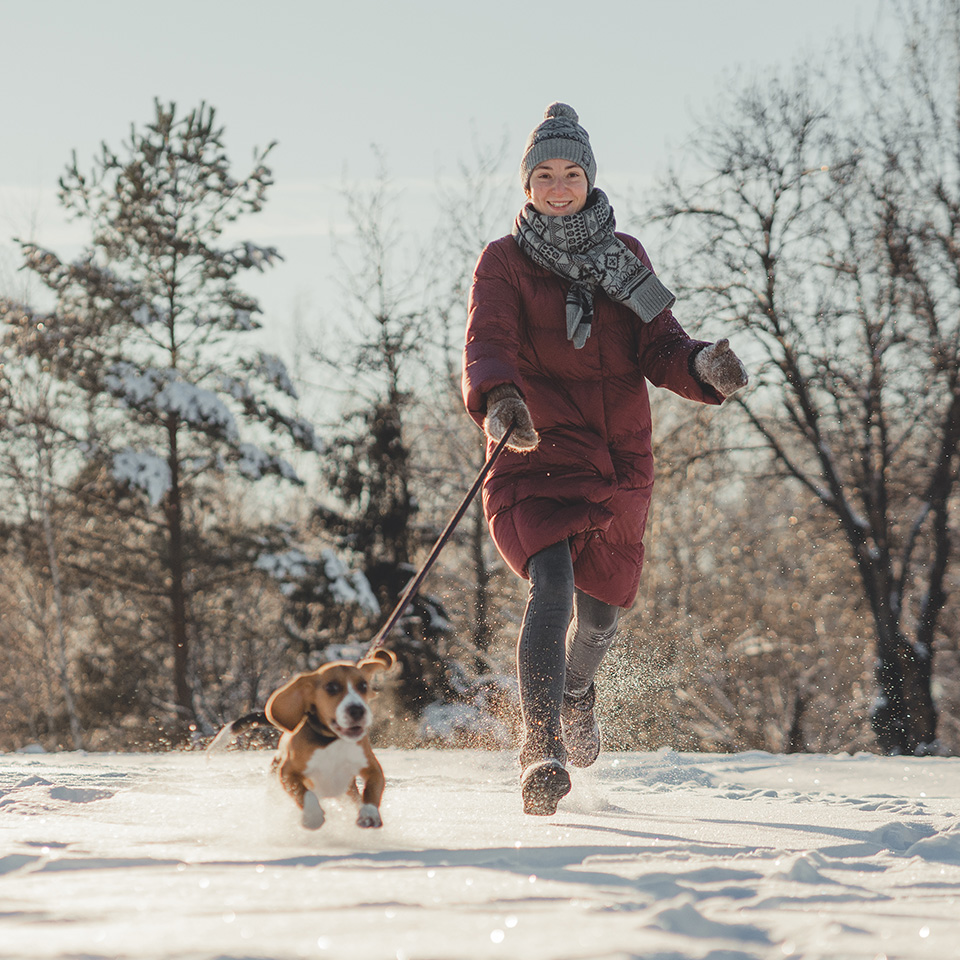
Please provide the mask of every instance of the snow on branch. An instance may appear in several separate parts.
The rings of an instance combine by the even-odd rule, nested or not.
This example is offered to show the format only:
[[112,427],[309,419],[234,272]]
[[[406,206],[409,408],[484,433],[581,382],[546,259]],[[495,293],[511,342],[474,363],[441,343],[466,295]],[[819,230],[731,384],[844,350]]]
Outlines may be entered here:
[[268,475],[277,475],[297,485],[302,486],[303,482],[297,474],[293,467],[284,459],[268,453],[255,445],[250,443],[240,443],[237,448],[236,465],[241,475],[251,480],[259,480]]
[[[300,486],[304,484],[290,463],[278,455],[265,451],[253,443],[241,442],[237,421],[222,397],[213,391],[182,380],[176,370],[151,368],[141,369],[131,363],[123,361],[113,364],[105,378],[105,384],[109,392],[127,406],[156,414],[174,414],[185,424],[201,430],[230,444],[233,452],[229,457],[241,475],[250,480],[259,480],[268,475],[274,475]],[[241,404],[246,415],[253,416],[274,426],[279,425],[285,427],[296,445],[305,450],[322,450],[322,445],[313,428],[306,420],[288,417],[255,397],[248,383],[239,379],[225,376],[220,379],[220,386],[228,396]],[[286,376],[286,371],[279,360],[271,368],[276,377]]]
[[141,372],[134,364],[123,361],[115,364],[108,370],[104,382],[109,392],[130,407],[139,407],[153,398],[160,384],[166,382],[171,371],[149,368]]
[[171,486],[171,474],[168,462],[152,450],[138,452],[129,447],[114,454],[112,469],[113,478],[119,483],[144,492],[153,506],[157,506]]
[[230,329],[246,332],[250,332],[259,328],[259,324],[254,321],[252,311],[245,309],[238,309],[234,312],[231,323]]
[[287,596],[295,592],[298,588],[298,582],[307,577],[310,567],[310,560],[300,549],[290,549],[280,553],[270,553],[259,555],[253,567],[263,571],[275,579],[281,582],[281,592]]
[[145,329],[155,324],[168,324],[170,317],[169,313],[166,309],[158,307],[152,303],[144,301],[138,304],[130,313],[130,317],[134,324]]
[[108,391],[128,407],[153,409],[156,413],[174,413],[186,424],[217,433],[227,440],[235,441],[239,435],[233,415],[220,397],[214,392],[182,380],[177,371],[167,368],[151,368],[141,369],[126,360],[112,364],[105,377],[105,385]]
[[254,402],[254,395],[252,389],[247,381],[228,375],[224,374],[220,376],[220,384],[221,388],[236,400],[242,403],[249,403]]
[[298,393],[284,363],[277,356],[260,351],[256,359],[256,371],[269,383],[285,394],[294,399],[298,399]]
[[376,615],[380,613],[380,606],[365,575],[360,571],[350,571],[330,548],[321,551],[321,557],[324,573],[328,581],[331,593],[339,602],[346,604],[356,604],[369,614]]
[[218,395],[211,391],[180,380],[167,383],[157,396],[156,401],[159,409],[176,414],[186,423],[206,429],[214,428],[228,439],[235,440],[239,435],[233,415]]
[[[312,424],[303,418],[289,416],[257,395],[247,380],[224,374],[220,378],[220,387],[242,406],[244,412],[247,416],[267,424],[272,428],[283,427],[288,431],[291,438],[299,448],[311,452],[323,453],[325,449]],[[290,396],[296,397],[295,390]],[[284,375],[287,369],[283,368]]]
[[302,418],[291,418],[286,422],[293,440],[302,449],[323,454],[326,448],[322,441],[317,435],[313,426],[310,422]]
[[261,554],[253,565],[280,582],[280,590],[286,597],[305,590],[326,601],[345,606],[356,606],[369,616],[380,615],[380,605],[363,571],[349,569],[331,548],[322,549],[318,557],[312,558],[299,548],[291,548],[282,552]]
[[272,265],[278,260],[283,259],[275,247],[262,247],[247,241],[234,248],[230,255],[238,267],[253,268],[263,273],[265,268]]

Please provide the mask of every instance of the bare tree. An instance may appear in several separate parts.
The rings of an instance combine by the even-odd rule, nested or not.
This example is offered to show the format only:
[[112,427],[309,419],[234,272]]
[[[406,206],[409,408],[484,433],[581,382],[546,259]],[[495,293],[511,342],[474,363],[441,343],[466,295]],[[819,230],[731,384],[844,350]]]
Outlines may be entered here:
[[905,8],[906,43],[899,60],[874,47],[827,85],[809,66],[788,79],[775,78],[737,89],[695,139],[692,155],[706,172],[693,187],[676,173],[666,185],[659,218],[686,237],[687,288],[711,323],[749,337],[754,387],[739,401],[749,427],[761,439],[776,477],[798,482],[830,516],[852,555],[874,626],[878,693],[871,715],[878,746],[887,753],[923,753],[937,750],[937,713],[931,689],[934,652],[955,545],[949,515],[956,498],[960,444],[960,144],[960,4],[952,2]]
[[[441,219],[435,236],[435,310],[438,321],[434,328],[435,344],[428,361],[436,367],[431,400],[434,417],[425,425],[437,454],[434,465],[438,479],[450,492],[444,502],[451,513],[458,494],[467,489],[482,464],[485,451],[484,439],[464,412],[461,391],[461,368],[469,293],[475,264],[484,246],[509,230],[512,220],[510,183],[504,173],[505,141],[490,150],[475,143],[471,161],[460,163],[457,181],[437,189]],[[451,576],[457,576],[458,587],[470,594],[470,607],[465,611],[477,651],[489,652],[503,618],[496,607],[505,592],[495,588],[504,567],[489,535],[480,500],[475,500],[455,538],[463,552]]]
[[[432,542],[433,526],[423,520],[422,503],[434,495],[424,480],[420,453],[421,407],[430,379],[425,359],[431,340],[427,332],[434,319],[429,307],[423,262],[397,216],[398,191],[389,178],[382,153],[375,151],[379,169],[372,187],[345,186],[343,193],[352,234],[339,244],[337,255],[346,307],[337,337],[326,337],[316,357],[329,373],[327,381],[340,400],[339,418],[326,434],[327,450],[321,464],[327,487],[315,511],[318,529],[360,565],[385,614],[391,610],[414,572],[417,555]],[[405,680],[398,693],[403,712],[413,720],[431,700],[447,697],[450,666],[443,652],[450,626],[440,600],[422,589],[388,642],[403,666]],[[353,639],[368,643],[374,622],[368,620]]]
[[[57,478],[61,475],[64,461],[77,458],[70,455],[71,438],[58,425],[57,408],[68,402],[69,392],[62,389],[34,362],[6,364],[0,352],[0,420],[4,441],[0,446],[0,480],[6,491],[7,521],[12,522],[11,533],[18,527],[27,532],[27,538],[42,545],[42,552],[35,567],[42,571],[39,583],[32,583],[26,612],[19,604],[12,604],[40,636],[42,646],[59,684],[59,692],[69,724],[74,749],[84,747],[72,676],[72,659],[68,634],[69,606],[61,572],[61,532],[59,528]],[[14,593],[20,592],[24,586],[19,579],[6,587]],[[16,552],[16,536],[7,539],[7,552]]]

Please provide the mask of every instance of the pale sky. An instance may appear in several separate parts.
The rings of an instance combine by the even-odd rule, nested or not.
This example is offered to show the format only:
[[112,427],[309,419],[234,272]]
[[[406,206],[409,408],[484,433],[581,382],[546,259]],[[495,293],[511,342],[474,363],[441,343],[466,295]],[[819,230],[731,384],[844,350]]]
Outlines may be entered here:
[[428,206],[438,178],[470,159],[476,141],[495,147],[506,137],[510,170],[516,169],[524,141],[551,100],[572,103],[589,133],[598,162],[598,182],[618,202],[609,185],[652,183],[694,128],[694,118],[715,107],[724,78],[738,71],[747,76],[824,52],[835,39],[869,32],[887,7],[885,0],[607,0],[600,2],[489,0],[274,0],[270,3],[247,0],[84,0],[0,0],[3,90],[0,102],[0,286],[9,287],[17,260],[10,236],[30,237],[68,257],[85,238],[75,225],[65,224],[54,199],[57,180],[74,151],[87,169],[102,140],[118,149],[132,125],[151,120],[154,96],[189,110],[203,100],[217,108],[236,173],[246,171],[254,146],[278,140],[271,162],[276,182],[264,212],[243,222],[243,237],[277,246],[287,261],[247,288],[260,297],[267,315],[283,321],[305,299],[317,310],[330,309],[331,231],[343,214],[339,193],[345,173],[355,181],[372,174],[372,144],[383,150],[390,175],[413,202],[404,208],[414,231],[417,206]]

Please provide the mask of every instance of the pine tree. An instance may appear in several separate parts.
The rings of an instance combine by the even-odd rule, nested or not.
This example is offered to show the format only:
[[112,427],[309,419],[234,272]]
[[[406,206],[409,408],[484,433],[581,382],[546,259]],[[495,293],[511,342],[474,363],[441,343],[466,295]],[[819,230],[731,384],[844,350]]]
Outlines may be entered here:
[[[72,429],[82,440],[88,466],[77,487],[122,504],[157,553],[152,587],[166,601],[174,702],[181,729],[196,716],[190,673],[190,598],[193,566],[200,561],[204,525],[214,511],[225,476],[253,482],[272,476],[298,485],[301,481],[282,453],[293,447],[315,452],[321,448],[310,424],[288,412],[297,393],[281,360],[255,346],[260,304],[236,285],[244,270],[264,270],[280,259],[277,250],[249,242],[227,243],[223,230],[241,216],[261,211],[273,177],[265,162],[273,145],[254,153],[253,170],[240,180],[233,177],[214,109],[204,104],[184,115],[157,100],[154,119],[142,129],[134,128],[118,153],[103,145],[90,173],[81,172],[75,155],[60,183],[59,199],[68,212],[90,227],[90,244],[71,264],[32,243],[21,243],[27,265],[55,295],[55,306],[48,314],[6,304],[7,340],[23,352],[37,355],[58,378],[75,386],[79,399]],[[112,557],[120,570],[131,558]]]

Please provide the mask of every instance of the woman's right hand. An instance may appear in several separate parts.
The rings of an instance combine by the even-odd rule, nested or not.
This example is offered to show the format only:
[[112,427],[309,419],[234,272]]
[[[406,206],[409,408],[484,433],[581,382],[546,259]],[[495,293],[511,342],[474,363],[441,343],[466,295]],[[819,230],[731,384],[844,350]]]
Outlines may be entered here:
[[514,384],[505,384],[492,389],[486,396],[487,410],[483,425],[483,429],[490,440],[498,443],[512,423],[514,428],[506,445],[511,450],[521,453],[527,453],[536,449],[539,443],[539,438],[528,409]]

